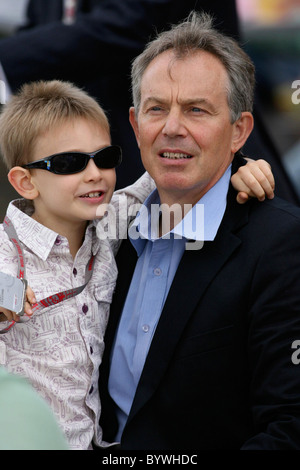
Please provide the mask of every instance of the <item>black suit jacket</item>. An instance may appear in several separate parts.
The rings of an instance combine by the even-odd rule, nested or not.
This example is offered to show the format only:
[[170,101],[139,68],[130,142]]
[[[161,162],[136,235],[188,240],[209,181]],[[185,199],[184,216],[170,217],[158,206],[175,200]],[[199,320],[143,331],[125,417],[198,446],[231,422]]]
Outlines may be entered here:
[[[239,39],[239,28],[235,0],[221,0],[79,0],[77,18],[75,24],[68,26],[61,23],[62,7],[62,0],[30,0],[28,10],[28,19],[27,29],[0,42],[0,59],[12,89],[16,90],[22,83],[37,80],[61,79],[71,81],[84,88],[97,99],[108,113],[111,125],[113,142],[122,146],[124,153],[124,162],[117,170],[117,187],[120,188],[132,183],[142,174],[143,169],[134,134],[128,121],[128,111],[131,104],[130,87],[130,69],[132,60],[142,51],[147,41],[152,38],[156,30],[161,31],[185,18],[192,9],[210,12],[214,16],[216,26],[224,32]],[[299,200],[284,169],[277,151],[271,141],[261,118],[261,112],[255,104],[255,128],[244,149],[252,158],[263,158],[270,162],[276,181],[276,190],[278,195],[298,204]]]
[[[235,191],[230,187],[226,211],[215,240],[205,243],[201,250],[185,251],[165,304],[148,354],[121,442],[122,449],[191,449],[196,450],[229,449],[300,449],[300,369],[292,362],[292,343],[300,337],[300,210],[279,199],[260,203],[254,200],[244,205],[236,204]],[[116,430],[116,421],[113,404],[107,392],[107,385],[111,347],[137,259],[136,254],[130,243],[125,239],[117,256],[119,275],[105,340],[106,348],[100,372],[100,395],[102,402],[101,424],[104,432],[104,439],[113,440]]]

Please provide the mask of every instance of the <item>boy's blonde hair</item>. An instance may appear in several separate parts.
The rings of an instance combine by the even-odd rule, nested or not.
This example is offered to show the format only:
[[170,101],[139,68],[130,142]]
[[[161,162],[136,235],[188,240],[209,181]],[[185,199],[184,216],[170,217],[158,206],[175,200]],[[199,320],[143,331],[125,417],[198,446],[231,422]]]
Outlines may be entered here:
[[30,162],[36,140],[40,135],[46,132],[68,120],[79,118],[84,118],[97,124],[106,130],[110,136],[109,123],[104,111],[96,101],[85,92],[71,83],[55,80],[34,82],[23,85],[19,92],[13,96],[5,106],[0,117],[0,151],[6,165],[9,170],[15,166],[20,166]]

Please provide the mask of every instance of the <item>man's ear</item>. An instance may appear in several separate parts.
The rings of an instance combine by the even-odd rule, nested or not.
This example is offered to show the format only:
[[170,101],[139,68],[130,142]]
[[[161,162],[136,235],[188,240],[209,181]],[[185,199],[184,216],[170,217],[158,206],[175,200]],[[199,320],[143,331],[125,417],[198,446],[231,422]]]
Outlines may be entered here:
[[134,131],[136,139],[138,145],[139,147],[139,131],[137,118],[136,114],[135,109],[134,107],[130,107],[129,112],[129,120],[132,127]]
[[234,124],[234,128],[231,151],[234,154],[241,149],[247,140],[253,129],[254,123],[253,115],[249,112],[242,112],[241,116]]
[[35,199],[39,194],[39,193],[34,184],[32,180],[30,172],[26,169],[19,166],[16,166],[11,169],[8,174],[8,179],[10,183],[17,192],[24,198],[31,200]]

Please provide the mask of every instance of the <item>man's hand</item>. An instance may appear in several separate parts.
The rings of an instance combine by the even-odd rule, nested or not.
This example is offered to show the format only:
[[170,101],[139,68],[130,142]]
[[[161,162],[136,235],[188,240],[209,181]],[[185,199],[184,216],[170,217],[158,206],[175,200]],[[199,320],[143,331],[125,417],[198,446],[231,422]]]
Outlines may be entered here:
[[271,200],[274,196],[275,183],[270,164],[264,160],[252,160],[246,157],[247,164],[239,168],[237,172],[231,177],[231,181],[234,187],[238,192],[237,199],[238,203],[242,204],[248,201],[250,197],[255,197],[260,201],[264,201],[266,197]]

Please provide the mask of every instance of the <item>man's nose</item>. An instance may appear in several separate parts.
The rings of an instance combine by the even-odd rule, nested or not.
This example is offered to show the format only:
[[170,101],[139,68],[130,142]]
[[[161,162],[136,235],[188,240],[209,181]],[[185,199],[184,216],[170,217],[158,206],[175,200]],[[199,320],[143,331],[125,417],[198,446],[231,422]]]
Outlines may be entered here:
[[184,119],[184,118],[179,110],[170,110],[166,118],[166,120],[162,131],[164,135],[171,137],[181,136],[185,136],[187,134],[187,130],[185,126]]

